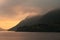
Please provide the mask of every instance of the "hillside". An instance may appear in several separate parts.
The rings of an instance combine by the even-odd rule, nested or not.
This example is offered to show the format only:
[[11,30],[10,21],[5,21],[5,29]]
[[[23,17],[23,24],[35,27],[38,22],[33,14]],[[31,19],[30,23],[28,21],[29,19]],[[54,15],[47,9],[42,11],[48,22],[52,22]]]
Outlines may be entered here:
[[41,31],[46,32],[60,32],[60,9],[58,9],[50,11],[43,16],[42,17],[40,16],[36,16],[31,18],[27,18],[18,24],[14,27],[8,30],[11,31],[9,30],[14,31],[20,31],[18,32],[23,31],[27,32],[25,31],[29,32],[43,32]]

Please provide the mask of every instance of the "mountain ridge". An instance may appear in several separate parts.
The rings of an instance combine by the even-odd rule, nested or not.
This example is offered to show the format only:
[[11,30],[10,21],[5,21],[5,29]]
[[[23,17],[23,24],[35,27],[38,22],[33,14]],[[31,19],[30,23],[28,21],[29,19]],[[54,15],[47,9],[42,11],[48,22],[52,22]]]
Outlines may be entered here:
[[32,32],[36,31],[36,32],[40,31],[38,32],[44,31],[44,32],[48,31],[49,33],[49,31],[53,32],[51,31],[55,32],[59,32],[60,30],[60,9],[58,9],[50,11],[43,16],[42,17],[38,16],[28,19],[23,20],[22,22],[18,24],[14,27],[8,30],[11,31],[9,30],[13,31],[11,30],[16,31],[20,31],[18,32],[23,31],[29,31],[27,32],[32,31],[30,32],[34,31]]

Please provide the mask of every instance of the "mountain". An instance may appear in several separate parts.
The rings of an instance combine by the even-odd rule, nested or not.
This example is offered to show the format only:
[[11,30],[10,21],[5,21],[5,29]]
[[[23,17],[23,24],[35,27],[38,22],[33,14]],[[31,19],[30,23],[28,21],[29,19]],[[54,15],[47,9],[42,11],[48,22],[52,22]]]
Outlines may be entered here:
[[22,27],[26,25],[28,26],[38,24],[39,19],[41,18],[40,15],[38,16],[32,17],[30,18],[28,17],[24,20],[20,22],[14,27],[8,30],[12,31],[10,30],[16,31],[18,29],[16,28]]
[[51,11],[50,11],[41,17],[40,15],[38,16],[37,16],[30,18],[27,17],[27,18],[18,24],[14,27],[8,30],[11,31],[20,31],[18,32],[23,31],[27,32],[25,31],[30,32],[60,32],[60,9],[56,9]]

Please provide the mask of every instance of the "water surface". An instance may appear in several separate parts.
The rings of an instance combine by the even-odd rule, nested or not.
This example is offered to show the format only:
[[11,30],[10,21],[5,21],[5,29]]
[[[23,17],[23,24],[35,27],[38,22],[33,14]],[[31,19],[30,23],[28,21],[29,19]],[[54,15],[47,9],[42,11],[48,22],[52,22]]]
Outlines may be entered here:
[[8,31],[10,32],[6,31],[1,31],[0,34],[0,40],[60,40],[60,33],[52,32],[12,32]]

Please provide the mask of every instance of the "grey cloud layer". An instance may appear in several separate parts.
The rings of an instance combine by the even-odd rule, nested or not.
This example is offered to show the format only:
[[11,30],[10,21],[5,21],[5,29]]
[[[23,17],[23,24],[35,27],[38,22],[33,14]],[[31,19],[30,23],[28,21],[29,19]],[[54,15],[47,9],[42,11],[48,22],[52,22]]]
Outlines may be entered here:
[[12,5],[23,5],[28,6],[32,6],[37,7],[35,6],[40,7],[51,7],[49,6],[54,7],[60,7],[60,0],[13,0],[9,3]]
[[60,8],[60,0],[10,0],[1,7],[3,8],[0,8],[0,10],[4,13],[2,14],[7,14],[11,15],[9,14],[14,15],[16,13],[12,10],[8,8],[18,5],[19,6],[23,5],[27,7],[29,6],[42,8],[44,9],[53,8]]

